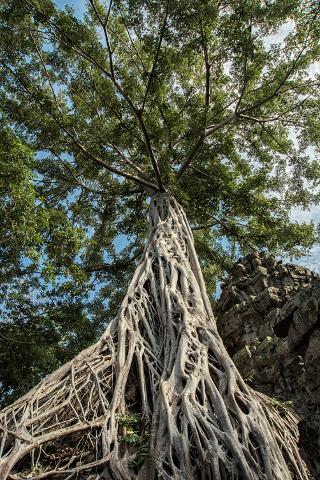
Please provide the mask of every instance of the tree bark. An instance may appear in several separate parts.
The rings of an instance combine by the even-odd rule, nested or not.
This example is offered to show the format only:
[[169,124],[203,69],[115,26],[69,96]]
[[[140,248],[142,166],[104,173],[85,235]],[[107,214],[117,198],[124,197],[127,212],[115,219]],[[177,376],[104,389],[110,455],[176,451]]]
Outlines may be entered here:
[[195,250],[191,231],[181,206],[167,194],[156,194],[150,204],[150,235],[140,264],[137,268],[117,316],[110,324],[100,340],[43,381],[29,393],[0,414],[0,478],[4,480],[30,478],[37,480],[55,478],[67,480],[77,478],[115,480],[143,479],[182,480],[258,480],[306,480],[310,477],[297,449],[296,419],[288,412],[284,417],[271,407],[267,398],[253,391],[245,384],[226,351],[218,333]]

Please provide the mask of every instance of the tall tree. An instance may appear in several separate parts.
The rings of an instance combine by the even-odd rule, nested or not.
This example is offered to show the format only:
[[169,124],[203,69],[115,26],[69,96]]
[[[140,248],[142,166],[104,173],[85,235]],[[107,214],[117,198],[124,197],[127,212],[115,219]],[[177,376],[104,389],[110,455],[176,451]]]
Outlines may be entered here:
[[[307,478],[304,465],[296,458],[294,435],[281,418],[264,407],[266,400],[250,391],[237,373],[217,333],[200,268],[211,278],[227,268],[236,241],[244,251],[262,247],[278,253],[299,254],[316,240],[313,226],[289,222],[289,209],[296,204],[305,207],[317,200],[319,169],[313,154],[319,147],[318,76],[312,74],[319,50],[319,8],[315,2],[239,0],[195,2],[169,0],[160,2],[134,0],[105,3],[90,0],[83,21],[76,18],[70,8],[62,12],[49,0],[11,0],[1,4],[1,121],[12,157],[1,156],[6,180],[2,184],[7,236],[13,234],[1,251],[6,288],[11,289],[19,275],[51,292],[52,285],[76,298],[89,291],[91,274],[98,276],[90,296],[99,317],[106,309],[96,299],[108,296],[110,312],[115,308],[129,272],[138,265],[115,320],[111,322],[99,341],[43,381],[35,389],[2,412],[1,471],[4,478],[72,478],[101,472],[105,478],[247,478]],[[46,309],[30,325],[48,325],[69,334],[63,322],[66,308]],[[78,303],[70,317],[82,319],[87,328],[99,328]],[[195,234],[195,242],[201,258],[199,266],[186,216],[177,201],[183,206]],[[148,230],[145,213],[151,196],[149,238],[142,254],[142,246]],[[128,244],[118,259],[116,246],[123,234]],[[20,341],[9,325],[9,344]],[[2,309],[8,317],[14,312],[12,301]],[[19,287],[14,297],[23,303],[25,291]],[[272,44],[272,34],[282,40]],[[58,350],[66,344],[57,339]],[[40,153],[32,158],[31,149]]]

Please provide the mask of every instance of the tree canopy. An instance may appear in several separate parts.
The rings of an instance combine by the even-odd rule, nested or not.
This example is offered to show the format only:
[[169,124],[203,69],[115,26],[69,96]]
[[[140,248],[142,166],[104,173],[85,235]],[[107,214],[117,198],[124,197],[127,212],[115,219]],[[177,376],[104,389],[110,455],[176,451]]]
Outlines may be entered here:
[[319,239],[314,224],[298,224],[290,221],[290,209],[295,206],[305,208],[318,201],[320,170],[316,157],[319,150],[319,75],[313,67],[319,56],[320,14],[318,2],[297,0],[167,0],[89,1],[83,19],[77,18],[70,7],[62,11],[50,0],[1,0],[0,5],[0,166],[0,264],[2,293],[0,335],[0,400],[6,402],[19,395],[42,377],[93,341],[114,312],[142,250],[148,227],[146,213],[150,196],[157,191],[168,191],[182,204],[194,231],[196,247],[209,289],[213,293],[217,281],[228,269],[237,256],[250,250],[266,249],[274,254],[300,256]]

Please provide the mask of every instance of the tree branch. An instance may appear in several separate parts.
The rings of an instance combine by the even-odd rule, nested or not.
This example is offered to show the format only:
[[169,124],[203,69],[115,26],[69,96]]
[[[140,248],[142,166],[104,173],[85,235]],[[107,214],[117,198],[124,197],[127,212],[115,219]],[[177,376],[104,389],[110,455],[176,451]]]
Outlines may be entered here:
[[271,132],[263,125],[262,124],[262,129],[271,137],[280,148],[285,155],[292,161],[294,161],[293,157],[287,153],[287,150],[285,148]]
[[[285,75],[271,94],[252,105],[241,110],[238,109],[245,90],[245,83],[237,102],[235,112],[219,123],[205,128],[205,132],[201,134],[189,153],[176,175],[179,180],[204,143],[205,138],[217,131],[227,124],[232,122],[242,116],[247,112],[249,112],[261,106],[271,100],[278,95],[281,89],[295,69],[307,45],[310,31],[310,26],[309,28],[301,50],[293,61],[291,66]],[[246,61],[246,70],[247,68],[247,59]],[[231,104],[235,102],[232,100]]]
[[101,272],[115,272],[117,271],[126,269],[128,266],[130,264],[139,258],[142,253],[143,253],[143,249],[138,249],[138,250],[134,256],[129,259],[125,261],[119,261],[111,264],[107,264],[95,265],[84,267],[84,271],[88,273]]
[[92,7],[101,26],[103,30],[106,43],[107,47],[110,67],[110,72],[113,82],[117,81],[116,80],[113,62],[113,56],[108,33],[107,26],[112,6],[113,0],[110,0],[106,19],[104,22],[95,4],[94,0],[89,0],[89,2]]
[[125,27],[128,37],[131,43],[133,49],[140,62],[144,73],[148,73],[147,70],[147,69],[139,52],[135,45],[131,35],[130,32],[130,31],[124,19],[122,18],[123,23]]
[[113,144],[106,144],[106,146],[107,146],[115,151],[119,155],[123,162],[132,167],[141,177],[142,178],[147,181],[150,182],[151,180],[143,171],[128,158],[121,149]]
[[144,109],[148,94],[151,86],[155,71],[158,61],[162,43],[167,24],[169,8],[169,0],[167,0],[166,7],[165,15],[162,26],[160,31],[158,43],[156,53],[151,71],[148,80],[142,105],[140,110],[142,115]]
[[212,228],[213,226],[217,225],[217,221],[214,222],[206,225],[192,226],[191,229],[192,231],[196,231],[206,229]]
[[297,56],[293,60],[291,66],[285,75],[271,94],[264,98],[259,101],[253,105],[243,109],[240,114],[248,112],[254,109],[258,108],[266,103],[276,97],[282,87],[295,70],[296,67],[306,47],[310,32],[310,27],[313,22],[313,20],[309,26],[307,34],[302,47]]
[[89,187],[78,178],[73,171],[69,164],[62,159],[61,156],[56,153],[52,150],[50,148],[51,153],[58,159],[70,174],[74,181],[74,184],[79,186],[85,190],[89,191],[89,192],[104,196],[105,192],[106,191],[94,189],[90,187]]
[[162,180],[158,164],[154,154],[149,135],[146,126],[142,117],[142,114],[139,110],[138,115],[138,120],[142,130],[146,145],[148,153],[150,157],[155,174],[159,190],[162,192],[165,192],[165,189]]
[[207,45],[203,28],[202,20],[200,20],[200,28],[202,45],[203,49],[205,68],[205,109],[206,111],[209,106],[210,102],[210,73],[211,65],[209,61],[208,49]]
[[180,168],[176,175],[177,179],[180,179],[192,161],[193,159],[200,149],[204,141],[205,137],[205,133],[202,133],[193,147],[187,156],[184,162]]
[[180,179],[198,152],[201,148],[207,135],[206,132],[206,122],[207,112],[210,102],[210,70],[211,66],[209,61],[208,50],[202,23],[200,20],[200,25],[201,39],[204,57],[205,69],[205,91],[204,106],[205,110],[204,121],[204,131],[200,135],[198,139],[187,155],[185,160],[176,175],[177,178]]
[[83,153],[95,162],[101,165],[105,168],[111,172],[124,177],[152,189],[153,191],[157,191],[158,187],[154,184],[143,179],[130,174],[126,172],[120,170],[108,164],[98,157],[87,150],[79,141],[76,135],[72,134],[50,110],[44,104],[30,89],[14,70],[10,67],[1,61],[0,64],[9,71],[24,89],[45,112],[57,123],[60,128],[73,142],[80,150]]
[[[292,108],[286,110],[275,117],[267,118],[259,118],[248,115],[243,114],[241,113],[239,114],[239,118],[247,119],[250,120],[254,121],[258,123],[264,123],[273,122],[278,120],[289,113],[293,111],[305,103],[312,95],[316,90],[314,89],[312,92],[300,101],[293,105]],[[280,94],[284,93],[286,92],[280,92],[282,93]]]
[[[39,347],[39,342],[27,341],[20,340],[14,339],[0,333],[0,339],[10,343],[14,343],[28,345],[33,345]],[[70,352],[70,353],[74,353],[73,351],[69,349],[64,346],[61,346],[57,344],[49,344],[45,343],[43,346],[46,348],[52,348],[59,349]]]
[[206,137],[207,137],[235,119],[237,118],[237,115],[234,113],[218,124],[210,126],[211,127],[206,128],[204,132],[200,136],[198,140],[192,149],[187,156],[179,171],[177,172],[176,176],[179,180],[189,166],[193,159],[200,149],[203,144]]
[[29,33],[34,44],[36,49],[37,54],[43,67],[45,75],[49,84],[52,94],[52,96],[56,105],[58,110],[60,111],[60,106],[59,108],[57,97],[52,84],[49,73],[39,47],[31,32],[31,29],[29,29]]
[[[143,134],[146,146],[155,174],[159,190],[163,192],[165,191],[156,159],[152,147],[149,135],[141,113],[134,105],[130,97],[124,90],[118,81],[117,81],[113,67],[113,63],[110,63],[111,72],[109,72],[96,60],[90,55],[80,46],[76,44],[71,37],[67,34],[34,5],[29,0],[25,0],[27,4],[31,7],[38,13],[43,16],[45,21],[52,27],[56,29],[60,34],[64,36],[77,52],[84,58],[99,69],[107,78],[111,80],[118,93],[125,99],[131,110],[137,119]],[[108,48],[109,56],[112,60],[112,53],[111,48]]]
[[[116,88],[126,100],[137,119],[143,134],[148,153],[152,163],[158,186],[160,191],[164,192],[165,191],[161,177],[157,161],[156,160],[151,143],[150,137],[144,121],[142,117],[143,109],[142,108],[138,110],[133,103],[128,94],[126,94],[116,78],[113,61],[113,56],[107,26],[109,16],[112,5],[112,0],[110,2],[106,21],[104,22],[96,7],[94,0],[89,0],[89,1],[93,8],[100,24],[102,26],[107,46],[111,73],[108,76]],[[160,50],[165,27],[166,26],[168,7],[169,0],[167,0],[167,7],[164,25],[163,29],[161,30],[159,43],[154,67],[155,68]],[[151,84],[152,77],[150,74],[149,80]],[[147,92],[150,86],[148,81]],[[153,75],[154,68],[151,73]],[[143,103],[143,107],[144,107],[145,100]],[[145,98],[146,100],[146,93]]]
[[238,112],[240,105],[242,99],[245,93],[248,81],[248,58],[249,48],[251,43],[252,37],[252,10],[250,14],[249,33],[249,37],[245,50],[244,66],[243,75],[243,85],[235,108],[235,112]]
[[226,224],[223,220],[219,219],[214,216],[211,217],[215,220],[211,223],[207,225],[203,225],[192,227],[191,228],[192,231],[197,231],[205,229],[211,228],[217,225],[217,224],[221,226],[223,230],[230,234],[233,237],[237,238],[240,244],[241,244],[242,241],[248,248],[254,252],[257,250],[247,241],[246,237],[242,235],[237,232],[231,227]]

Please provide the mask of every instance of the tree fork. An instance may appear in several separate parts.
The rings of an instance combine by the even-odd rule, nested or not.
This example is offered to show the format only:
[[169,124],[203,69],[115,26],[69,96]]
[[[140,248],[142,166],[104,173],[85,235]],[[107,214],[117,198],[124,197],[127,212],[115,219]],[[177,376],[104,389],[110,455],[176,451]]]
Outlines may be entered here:
[[289,412],[283,417],[270,406],[267,398],[253,391],[245,384],[226,351],[218,334],[194,245],[191,231],[182,208],[171,196],[159,193],[152,198],[150,209],[150,233],[141,262],[136,270],[116,318],[110,323],[101,339],[44,380],[29,393],[0,413],[0,479],[22,480],[31,476],[33,480],[56,478],[62,479],[147,480],[157,479],[168,480],[258,480],[307,480],[310,476],[298,453],[296,420]]

